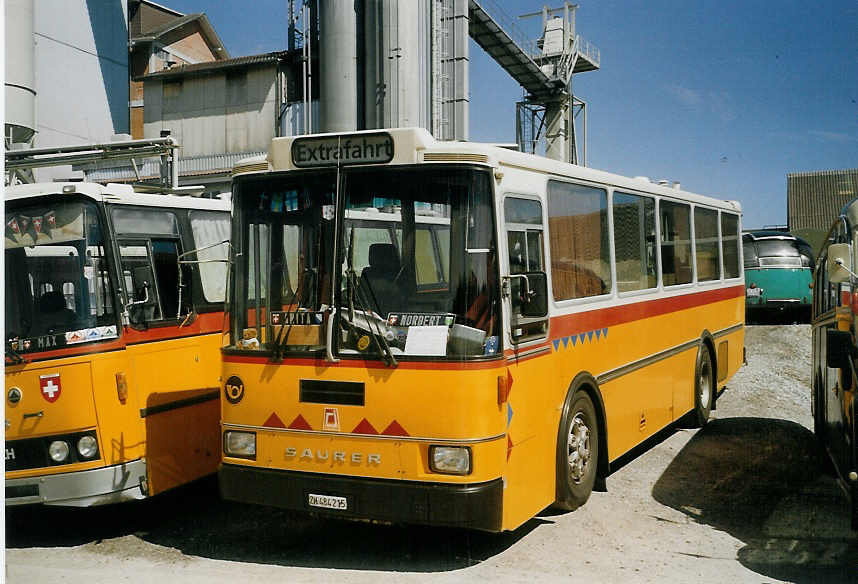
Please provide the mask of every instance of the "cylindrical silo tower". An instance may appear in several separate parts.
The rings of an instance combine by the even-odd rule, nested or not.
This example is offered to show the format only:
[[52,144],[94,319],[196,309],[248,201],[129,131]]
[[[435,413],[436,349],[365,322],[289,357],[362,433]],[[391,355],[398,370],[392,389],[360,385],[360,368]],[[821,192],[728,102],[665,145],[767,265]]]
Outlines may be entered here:
[[319,29],[320,107],[320,132],[335,132],[354,131],[357,127],[357,42],[356,35],[357,17],[354,7],[354,2],[344,2],[340,0],[322,0],[319,4]]
[[5,137],[13,144],[24,144],[29,142],[35,132],[35,82],[34,65],[35,59],[34,32],[34,0],[5,0]]

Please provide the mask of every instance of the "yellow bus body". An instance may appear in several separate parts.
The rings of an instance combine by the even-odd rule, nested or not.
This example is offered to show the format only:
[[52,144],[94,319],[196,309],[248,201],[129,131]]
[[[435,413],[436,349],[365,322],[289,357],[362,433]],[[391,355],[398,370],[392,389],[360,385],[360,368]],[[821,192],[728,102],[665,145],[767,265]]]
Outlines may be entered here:
[[[591,329],[577,334],[575,342],[555,337],[543,353],[530,357],[509,356],[476,369],[466,366],[409,367],[405,362],[393,370],[377,363],[370,367],[343,362],[333,365],[321,361],[272,364],[225,357],[223,379],[238,376],[244,383],[244,396],[237,405],[223,401],[223,429],[252,429],[257,431],[257,457],[255,461],[226,457],[228,464],[321,474],[466,484],[503,479],[503,530],[514,529],[553,502],[555,494],[555,445],[563,400],[575,374],[588,370],[594,377],[652,356],[654,348],[686,347],[674,355],[598,385],[603,397],[609,461],[613,462],[694,408],[693,375],[700,334],[696,324],[702,319],[713,324],[714,348],[724,359],[718,361],[720,384],[742,367],[744,328],[734,326],[744,318],[744,289],[738,286],[728,299],[600,329],[599,338]],[[367,385],[366,406],[331,406],[299,402],[299,382],[302,378],[362,382]],[[429,444],[464,444],[473,448],[474,470],[467,476],[438,475],[427,467]],[[513,378],[508,403],[498,404],[498,378]],[[339,430],[324,429],[326,409],[336,408]],[[384,434],[394,422],[409,436]],[[359,431],[365,419],[378,435]],[[380,454],[381,464],[369,463],[369,454]],[[343,461],[333,459],[336,452],[344,453]],[[296,455],[285,456],[290,447]]]

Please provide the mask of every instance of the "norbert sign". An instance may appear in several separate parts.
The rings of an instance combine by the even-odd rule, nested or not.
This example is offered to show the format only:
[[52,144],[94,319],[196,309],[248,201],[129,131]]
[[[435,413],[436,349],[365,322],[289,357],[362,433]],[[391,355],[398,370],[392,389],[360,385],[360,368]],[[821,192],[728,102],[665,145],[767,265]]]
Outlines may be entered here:
[[294,166],[301,168],[325,166],[363,164],[375,164],[388,163],[393,159],[394,151],[393,137],[386,133],[300,138],[294,140],[291,147],[291,153]]

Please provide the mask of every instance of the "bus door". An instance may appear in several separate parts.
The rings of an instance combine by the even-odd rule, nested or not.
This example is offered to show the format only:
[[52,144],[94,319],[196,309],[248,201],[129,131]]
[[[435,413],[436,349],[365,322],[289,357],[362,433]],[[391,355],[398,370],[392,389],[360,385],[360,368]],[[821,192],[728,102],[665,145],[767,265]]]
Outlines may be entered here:
[[121,285],[124,290],[128,324],[125,328],[130,374],[130,386],[136,388],[140,415],[144,423],[149,491],[152,495],[215,471],[219,450],[219,414],[217,384],[208,356],[217,354],[221,335],[203,335],[192,301],[194,295],[191,265],[183,265],[183,294],[179,294],[179,257],[183,250],[182,232],[186,230],[186,217],[173,210],[163,208],[116,206],[111,209],[119,252]]
[[[553,450],[557,435],[557,396],[558,370],[550,364],[551,350],[547,340],[548,329],[544,239],[544,219],[542,203],[538,199],[517,195],[507,195],[504,199],[503,211],[505,232],[500,239],[506,243],[506,260],[501,267],[504,293],[507,339],[512,351],[507,354],[507,364],[512,383],[508,401],[508,439],[513,451],[507,462],[507,494],[510,510],[529,503],[554,499],[554,480],[534,482],[532,477],[554,477],[555,460],[543,454]],[[509,513],[505,503],[504,514]]]

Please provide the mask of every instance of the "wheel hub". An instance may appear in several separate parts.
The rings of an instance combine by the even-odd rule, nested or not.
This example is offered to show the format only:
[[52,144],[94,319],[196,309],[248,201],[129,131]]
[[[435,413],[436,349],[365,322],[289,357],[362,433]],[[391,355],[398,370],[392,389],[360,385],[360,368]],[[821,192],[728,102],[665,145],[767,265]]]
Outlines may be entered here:
[[567,444],[569,475],[571,480],[577,484],[583,480],[587,473],[591,458],[590,439],[590,431],[586,421],[579,412],[574,418],[571,424]]

